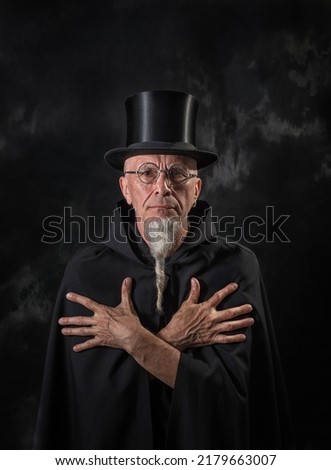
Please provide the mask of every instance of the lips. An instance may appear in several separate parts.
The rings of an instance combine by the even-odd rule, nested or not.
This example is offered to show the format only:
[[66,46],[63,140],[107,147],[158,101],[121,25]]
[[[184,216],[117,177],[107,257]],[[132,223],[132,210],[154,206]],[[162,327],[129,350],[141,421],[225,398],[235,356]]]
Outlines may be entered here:
[[156,209],[174,209],[174,207],[170,205],[151,205],[153,206],[149,206],[149,208]]

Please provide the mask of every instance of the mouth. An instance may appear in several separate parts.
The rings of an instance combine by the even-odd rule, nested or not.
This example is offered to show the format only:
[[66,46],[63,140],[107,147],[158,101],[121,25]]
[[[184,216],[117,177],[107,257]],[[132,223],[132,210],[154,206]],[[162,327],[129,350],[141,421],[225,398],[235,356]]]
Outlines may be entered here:
[[170,205],[152,205],[148,207],[151,209],[160,209],[167,210],[174,209],[174,207]]
[[168,215],[176,213],[177,214],[176,208],[174,206],[170,205],[152,205],[148,207],[148,210],[152,213],[161,215]]

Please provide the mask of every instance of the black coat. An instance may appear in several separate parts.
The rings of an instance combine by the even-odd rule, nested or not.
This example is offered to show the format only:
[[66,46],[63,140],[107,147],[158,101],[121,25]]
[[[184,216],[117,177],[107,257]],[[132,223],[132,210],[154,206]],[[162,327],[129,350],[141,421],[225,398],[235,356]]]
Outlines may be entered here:
[[[154,263],[145,244],[134,231],[135,225],[124,203],[115,212],[107,242],[81,249],[69,262],[60,288],[51,329],[34,448],[49,449],[271,449],[292,448],[291,429],[286,397],[272,323],[256,257],[251,251],[237,244],[229,244],[212,233],[208,212],[204,218],[191,215],[191,231],[188,238],[166,263],[168,279],[165,296],[165,314],[160,316],[155,310],[156,301]],[[193,348],[182,352],[174,391],[156,379],[150,382],[147,372],[123,350],[101,347],[79,353],[72,352],[72,346],[83,338],[63,337],[57,322],[60,316],[91,315],[84,307],[66,300],[64,295],[69,291],[76,292],[107,305],[116,306],[120,301],[121,283],[127,275],[133,278],[133,302],[143,325],[154,333],[164,326],[188,295],[191,277],[197,277],[201,286],[201,300],[209,298],[213,293],[232,281],[240,285],[236,292],[224,300],[220,309],[247,303],[253,304],[255,324],[246,331],[247,340],[242,343]],[[196,212],[200,214],[207,207],[200,202]]]

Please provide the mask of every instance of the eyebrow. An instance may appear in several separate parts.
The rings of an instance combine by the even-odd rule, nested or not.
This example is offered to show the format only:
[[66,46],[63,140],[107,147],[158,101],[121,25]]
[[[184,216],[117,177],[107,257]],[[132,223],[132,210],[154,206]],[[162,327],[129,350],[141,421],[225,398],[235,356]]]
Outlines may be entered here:
[[[175,166],[177,167],[181,167],[190,171],[197,171],[197,169],[189,169],[184,163],[180,162],[176,163],[171,163],[168,167],[166,164],[166,168],[168,169],[171,168]],[[150,164],[155,166],[158,168],[160,168],[158,164],[150,161],[145,162],[139,163],[135,166],[139,168],[143,165],[147,165]],[[124,171],[126,171],[125,167],[124,166]]]

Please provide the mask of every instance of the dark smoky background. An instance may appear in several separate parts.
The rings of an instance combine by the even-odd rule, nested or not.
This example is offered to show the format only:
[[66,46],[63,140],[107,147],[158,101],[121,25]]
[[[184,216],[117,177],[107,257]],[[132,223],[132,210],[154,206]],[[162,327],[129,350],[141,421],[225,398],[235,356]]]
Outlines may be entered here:
[[122,146],[125,141],[126,118],[123,102],[127,96],[143,90],[166,88],[190,92],[200,99],[197,132],[198,145],[218,152],[223,156],[218,164],[204,170],[203,198],[208,200],[230,235],[253,250],[258,256],[268,293],[289,393],[298,449],[330,448],[330,434],[325,432],[330,422],[329,372],[331,331],[329,318],[331,151],[330,133],[331,79],[331,47],[330,38],[331,2],[327,0],[250,0],[197,0],[31,1],[27,2],[11,0],[0,2],[0,100],[1,258],[1,312],[0,325],[1,401],[1,445],[3,449],[31,449],[51,315],[58,287],[68,258],[81,245],[102,235],[107,220],[120,197],[116,172],[105,165],[103,155],[108,149]]

